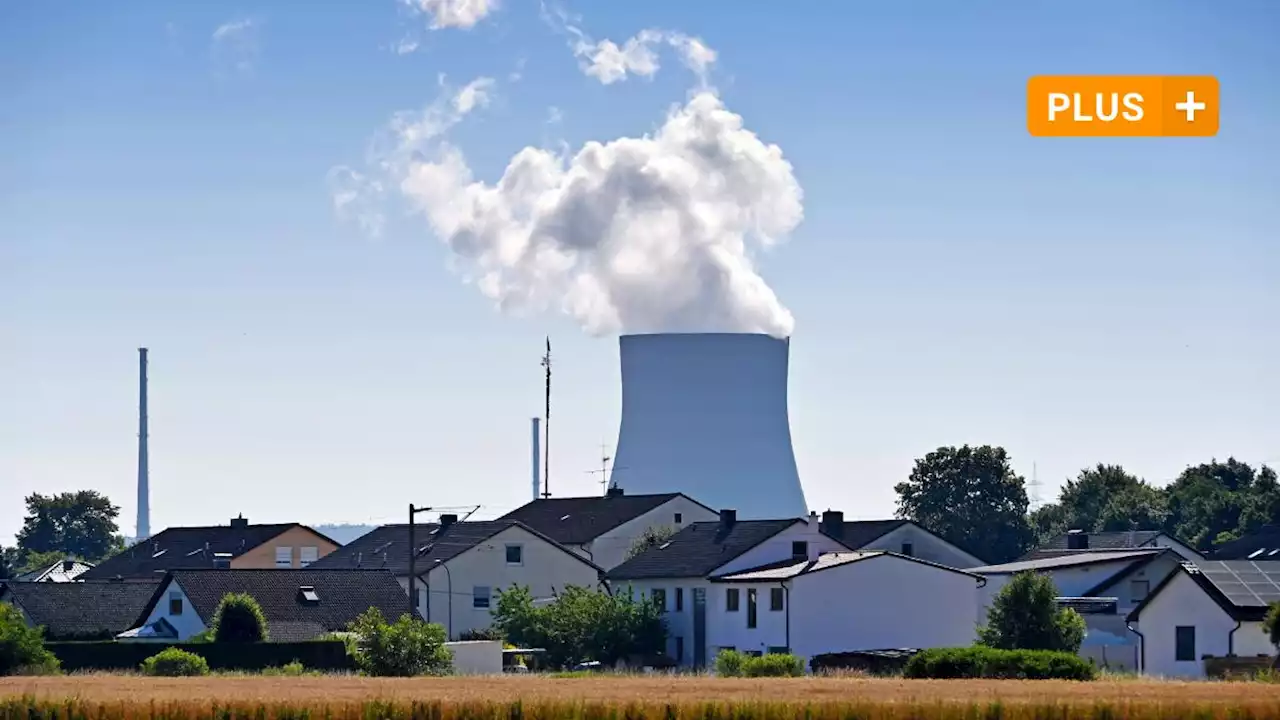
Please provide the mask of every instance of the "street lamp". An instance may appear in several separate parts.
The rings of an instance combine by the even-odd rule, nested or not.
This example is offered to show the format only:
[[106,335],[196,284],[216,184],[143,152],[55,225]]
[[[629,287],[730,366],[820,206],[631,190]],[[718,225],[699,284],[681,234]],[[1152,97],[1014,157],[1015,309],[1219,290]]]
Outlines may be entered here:
[[410,502],[409,507],[409,573],[408,588],[410,611],[411,617],[421,617],[418,611],[418,601],[415,584],[416,578],[416,558],[418,553],[416,545],[415,528],[415,518],[418,513],[430,511],[430,507],[417,508]]
[[434,562],[435,566],[439,567],[445,571],[447,581],[448,609],[448,616],[447,637],[452,640],[452,596],[453,598],[451,579],[451,574],[447,565],[443,563],[441,559],[436,559]]

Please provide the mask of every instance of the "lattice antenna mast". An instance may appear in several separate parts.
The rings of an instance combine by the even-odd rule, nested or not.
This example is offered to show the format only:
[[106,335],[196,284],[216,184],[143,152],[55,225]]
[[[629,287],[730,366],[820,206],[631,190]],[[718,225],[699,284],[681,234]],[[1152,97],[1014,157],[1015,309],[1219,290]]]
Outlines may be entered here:
[[1038,479],[1037,465],[1033,462],[1033,469],[1032,478],[1029,484],[1029,504],[1031,509],[1037,509],[1042,503],[1040,491],[1041,485]]
[[548,336],[546,340],[546,351],[540,362],[545,371],[545,403],[543,429],[544,430],[543,455],[544,466],[543,473],[543,498],[551,498],[549,486],[550,482],[549,464],[550,448],[549,438],[550,422],[550,410],[552,367],[551,343]]
[[626,468],[616,466],[610,467],[609,463],[614,459],[608,453],[608,445],[602,442],[601,447],[601,467],[597,469],[586,471],[587,474],[600,474],[600,478],[598,481],[602,486],[602,495],[607,493],[610,484],[609,480],[611,471],[615,472]]

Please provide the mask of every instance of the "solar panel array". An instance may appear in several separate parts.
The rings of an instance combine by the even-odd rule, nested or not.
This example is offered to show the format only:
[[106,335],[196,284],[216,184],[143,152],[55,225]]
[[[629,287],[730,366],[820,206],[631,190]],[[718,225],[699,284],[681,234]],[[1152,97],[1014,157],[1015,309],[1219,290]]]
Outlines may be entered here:
[[1238,560],[1234,561],[1208,561],[1195,563],[1199,572],[1224,594],[1231,603],[1238,607],[1264,607],[1274,602],[1280,601],[1280,561],[1261,561]]

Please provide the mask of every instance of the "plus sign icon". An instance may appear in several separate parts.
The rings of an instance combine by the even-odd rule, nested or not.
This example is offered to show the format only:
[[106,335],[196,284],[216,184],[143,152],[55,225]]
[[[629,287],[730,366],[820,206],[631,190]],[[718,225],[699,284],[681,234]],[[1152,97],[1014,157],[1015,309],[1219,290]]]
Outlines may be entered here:
[[1035,76],[1029,80],[1027,88],[1027,127],[1031,135],[1039,137],[1207,137],[1217,135],[1219,128],[1219,83],[1213,76]]

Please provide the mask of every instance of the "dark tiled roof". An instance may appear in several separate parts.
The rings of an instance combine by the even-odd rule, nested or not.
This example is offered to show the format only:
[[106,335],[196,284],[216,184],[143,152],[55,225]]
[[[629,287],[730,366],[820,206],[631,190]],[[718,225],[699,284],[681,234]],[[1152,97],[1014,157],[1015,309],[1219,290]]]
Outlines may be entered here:
[[87,639],[111,637],[134,626],[159,585],[159,578],[146,581],[24,582],[9,582],[0,593],[0,599],[12,602],[22,608],[33,623],[45,627],[45,639]]
[[[304,569],[174,570],[169,576],[177,582],[202,620],[209,625],[221,599],[228,593],[247,593],[257,600],[267,620],[269,640],[282,642],[308,640],[327,632],[345,631],[350,622],[371,607],[376,607],[391,621],[408,612],[408,595],[390,572],[378,570],[320,569],[309,567]],[[313,587],[320,602],[311,604],[302,601],[299,589],[304,586]],[[153,601],[164,601],[162,590],[155,593]]]
[[796,519],[775,520],[738,520],[726,531],[719,521],[693,523],[671,537],[669,541],[658,547],[650,549],[626,561],[609,571],[608,576],[611,580],[682,577],[703,577],[719,567],[802,520]]
[[1068,547],[1068,534],[1063,534],[1049,540],[1022,556],[1019,560],[1035,560],[1082,552],[1100,552],[1153,547],[1155,540],[1164,532],[1156,530],[1101,532],[1088,533],[1088,549],[1072,549]]
[[1280,525],[1266,525],[1255,532],[1222,545],[1214,549],[1211,557],[1215,560],[1242,560],[1246,559],[1271,561],[1280,560]]
[[[214,568],[214,554],[227,552],[233,558],[251,550],[296,527],[308,528],[296,523],[233,526],[191,527],[169,528],[145,540],[139,542],[81,575],[81,579],[110,579],[116,577],[156,577],[168,570]],[[317,538],[329,540],[317,532]]]
[[543,499],[535,500],[503,516],[502,520],[517,520],[563,544],[584,544],[625,523],[643,515],[680,496],[679,492],[666,494],[624,495]]
[[1003,564],[969,568],[969,572],[987,575],[992,574],[1010,574],[1029,571],[1041,572],[1059,569],[1125,561],[1140,562],[1167,551],[1162,548],[1139,548],[1128,550],[1088,552],[1029,560],[1021,560]]
[[908,523],[908,520],[898,519],[883,520],[847,521],[841,523],[838,534],[827,533],[852,549],[859,549],[892,531]]
[[852,564],[873,558],[882,557],[934,567],[945,571],[969,576],[975,579],[983,579],[980,575],[931,562],[917,558],[886,551],[873,551],[867,552],[851,551],[822,553],[815,560],[786,560],[711,578],[713,582],[768,582],[784,580]]

